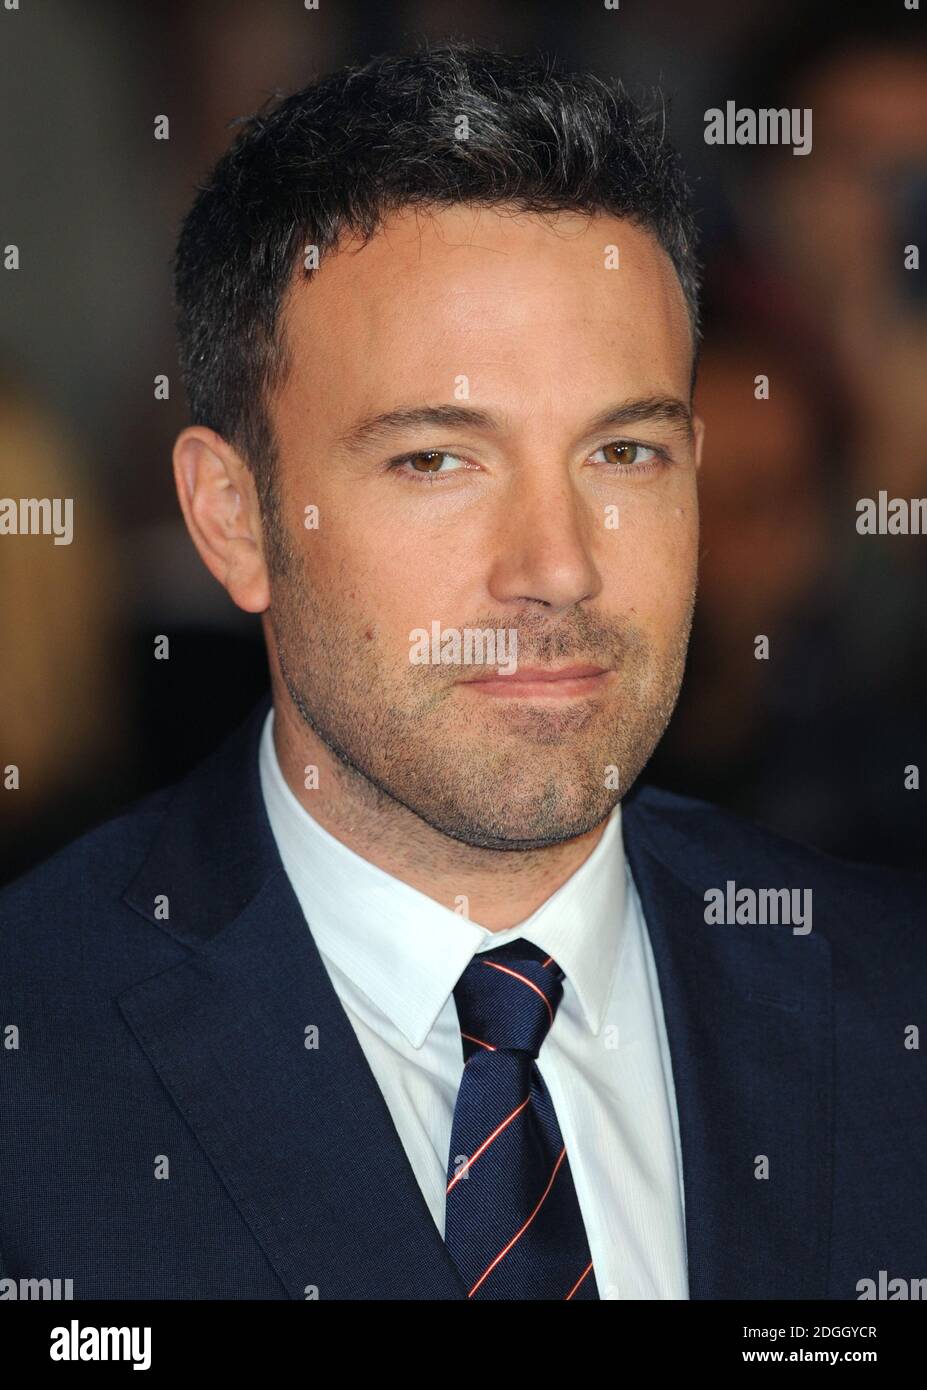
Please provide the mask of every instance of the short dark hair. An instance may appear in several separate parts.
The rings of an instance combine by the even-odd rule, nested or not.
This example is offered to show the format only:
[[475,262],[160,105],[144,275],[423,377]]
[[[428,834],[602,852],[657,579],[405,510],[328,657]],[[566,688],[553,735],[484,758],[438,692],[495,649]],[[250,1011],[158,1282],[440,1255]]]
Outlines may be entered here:
[[[662,103],[645,110],[620,85],[587,73],[561,73],[552,59],[506,55],[465,40],[425,44],[409,55],[385,55],[325,77],[286,97],[275,93],[254,116],[231,123],[244,127],[201,186],[180,231],[174,262],[180,368],[195,423],[209,426],[237,448],[253,472],[264,514],[275,511],[275,443],[266,405],[285,378],[290,364],[279,327],[280,307],[298,266],[307,280],[313,272],[304,268],[305,246],[316,245],[320,261],[347,233],[370,239],[390,214],[411,205],[426,208],[452,204],[507,205],[524,212],[603,212],[632,220],[653,233],[675,266],[688,308],[695,352],[699,342],[698,269],[689,188],[676,152],[667,141]],[[465,117],[468,138],[458,138]]]

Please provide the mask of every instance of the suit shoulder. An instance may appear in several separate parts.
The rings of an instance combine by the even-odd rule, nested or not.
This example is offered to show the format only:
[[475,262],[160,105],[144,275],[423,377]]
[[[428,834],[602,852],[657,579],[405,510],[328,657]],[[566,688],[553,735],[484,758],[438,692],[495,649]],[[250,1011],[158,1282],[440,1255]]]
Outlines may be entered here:
[[0,890],[0,941],[7,960],[16,938],[26,929],[36,951],[45,932],[57,929],[63,923],[80,924],[115,907],[149,848],[171,802],[176,787],[170,785],[137,800],[116,815],[90,829]]
[[647,784],[634,792],[632,817],[648,824],[648,841],[656,850],[661,839],[672,843],[674,856],[685,859],[702,880],[723,884],[728,880],[765,887],[808,888],[828,909],[828,917],[872,926],[885,924],[885,928],[915,926],[927,933],[927,873],[842,859],[764,827],[745,816],[700,799],[684,796]]

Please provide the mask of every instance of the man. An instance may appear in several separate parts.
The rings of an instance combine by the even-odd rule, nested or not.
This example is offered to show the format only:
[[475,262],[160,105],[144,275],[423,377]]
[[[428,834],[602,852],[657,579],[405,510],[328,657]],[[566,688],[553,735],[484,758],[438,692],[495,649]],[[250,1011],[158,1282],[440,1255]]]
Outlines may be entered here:
[[261,615],[271,667],[271,699],[203,766],[70,847],[2,895],[3,1165],[0,1235],[7,1277],[72,1277],[75,1298],[508,1299],[858,1298],[860,1279],[927,1273],[927,1218],[919,1198],[926,1123],[917,1036],[925,995],[922,890],[906,879],[807,852],[701,803],[633,786],[667,724],[680,686],[697,577],[696,477],[704,431],[690,411],[698,330],[693,230],[684,181],[658,121],[598,80],[457,43],[375,61],[308,87],[250,121],[200,192],[181,232],[176,264],[181,360],[194,418],[173,451],[180,505],[200,557],[241,609]]

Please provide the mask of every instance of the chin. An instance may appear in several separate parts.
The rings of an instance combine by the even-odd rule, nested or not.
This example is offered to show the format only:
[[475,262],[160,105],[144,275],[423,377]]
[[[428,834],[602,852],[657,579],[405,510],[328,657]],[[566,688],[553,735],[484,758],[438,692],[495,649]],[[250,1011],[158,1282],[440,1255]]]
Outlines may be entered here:
[[597,788],[595,800],[591,796],[571,810],[564,809],[558,814],[540,814],[536,803],[531,812],[513,809],[508,815],[497,807],[482,820],[475,819],[472,812],[431,817],[418,812],[432,826],[451,838],[475,848],[495,849],[505,851],[530,851],[568,842],[592,831],[608,817],[619,798],[612,795],[606,802],[600,799],[601,788]]

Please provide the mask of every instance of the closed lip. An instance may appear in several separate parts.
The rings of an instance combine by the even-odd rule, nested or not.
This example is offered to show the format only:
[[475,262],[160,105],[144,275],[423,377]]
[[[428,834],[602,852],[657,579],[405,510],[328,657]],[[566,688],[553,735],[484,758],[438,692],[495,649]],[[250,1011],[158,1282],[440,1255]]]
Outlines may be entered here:
[[510,681],[516,683],[553,682],[593,677],[605,673],[605,668],[591,664],[579,664],[558,668],[526,667],[519,666],[512,674],[497,674],[467,678],[465,683],[490,683]]

